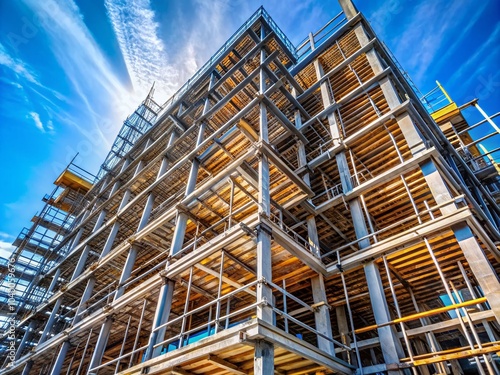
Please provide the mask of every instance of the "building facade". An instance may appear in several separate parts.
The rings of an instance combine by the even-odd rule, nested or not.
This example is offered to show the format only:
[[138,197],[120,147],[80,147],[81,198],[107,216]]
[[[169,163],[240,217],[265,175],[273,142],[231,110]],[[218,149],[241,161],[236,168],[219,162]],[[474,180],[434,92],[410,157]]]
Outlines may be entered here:
[[500,349],[499,219],[497,166],[489,162],[470,135],[461,108],[451,102],[430,114],[395,61],[350,0],[338,0],[343,11],[296,48],[261,7],[188,82],[164,105],[155,104],[150,95],[125,125],[96,179],[76,172],[73,164],[59,176],[55,193],[45,199],[47,212],[57,210],[58,221],[37,218],[33,228],[46,228],[43,242],[28,230],[16,245],[18,297],[12,300],[16,325],[11,329],[6,319],[2,374],[371,374],[498,373],[497,354]]

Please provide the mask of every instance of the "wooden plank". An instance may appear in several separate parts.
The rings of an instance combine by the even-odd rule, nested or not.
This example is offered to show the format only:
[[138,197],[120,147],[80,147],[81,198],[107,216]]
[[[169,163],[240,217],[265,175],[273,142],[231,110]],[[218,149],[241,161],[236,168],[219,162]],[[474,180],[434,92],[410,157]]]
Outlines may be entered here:
[[223,359],[212,354],[209,354],[206,358],[206,360],[216,365],[216,366],[229,371],[230,372],[239,375],[246,375],[249,373],[248,372],[240,370],[238,366],[235,365],[230,362]]
[[171,369],[170,372],[171,375],[194,375],[194,373],[187,371],[179,367],[175,367]]
[[459,359],[480,356],[486,354],[500,351],[500,345],[495,345],[486,347],[479,349],[475,349],[463,350],[455,353],[439,355],[439,353],[432,353],[437,355],[435,357],[418,360],[413,361],[413,366],[420,366],[440,362],[457,359]]
[[271,227],[273,232],[273,239],[281,246],[305,264],[315,271],[324,275],[326,274],[326,270],[322,262],[306,249],[297,243],[289,236],[277,225],[273,222],[263,218],[261,220]]
[[[364,261],[385,254],[387,255],[400,249],[404,245],[410,243],[420,242],[423,236],[427,236],[447,228],[456,223],[464,221],[473,214],[466,206],[452,214],[439,217],[434,220],[410,229],[393,236],[386,240],[381,241],[376,244],[366,248],[361,251],[344,258],[342,262],[342,268],[345,270],[357,267]],[[327,266],[327,274],[331,276],[340,273],[336,263]]]
[[[198,263],[193,266],[217,278],[219,278],[219,273],[203,265]],[[225,276],[222,276],[222,280],[223,282],[236,288],[237,289],[241,288],[245,285],[243,285]],[[253,296],[256,296],[256,292],[252,290],[246,288],[245,292],[246,292]]]

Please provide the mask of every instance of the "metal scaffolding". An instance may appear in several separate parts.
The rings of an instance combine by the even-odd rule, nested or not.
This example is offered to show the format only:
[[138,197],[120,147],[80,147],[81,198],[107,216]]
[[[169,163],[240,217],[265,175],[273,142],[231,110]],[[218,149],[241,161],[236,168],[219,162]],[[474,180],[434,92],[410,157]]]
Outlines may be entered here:
[[[0,374],[287,374],[462,373],[471,369],[483,374],[498,372],[500,323],[499,240],[498,174],[473,168],[498,150],[481,153],[469,131],[493,119],[469,127],[460,107],[442,107],[431,114],[369,24],[349,0],[339,0],[343,12],[295,48],[262,7],[224,45],[164,106],[143,104],[149,115],[136,111],[135,118],[145,118],[140,131],[128,133],[135,122],[127,120],[94,184],[76,198],[69,212],[73,219],[56,221],[61,231],[35,274],[26,271],[27,288],[16,316],[14,359],[6,349]],[[54,194],[47,202],[58,201]]]

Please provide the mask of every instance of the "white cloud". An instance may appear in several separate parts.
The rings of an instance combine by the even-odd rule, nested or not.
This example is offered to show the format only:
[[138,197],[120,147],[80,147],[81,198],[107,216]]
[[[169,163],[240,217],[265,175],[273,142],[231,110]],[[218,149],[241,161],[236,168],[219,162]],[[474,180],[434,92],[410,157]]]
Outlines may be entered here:
[[149,0],[106,0],[105,4],[109,18],[114,30],[135,91],[144,96],[149,90],[152,83],[156,81],[155,90],[157,99],[163,101],[173,94],[180,85],[179,77],[175,69],[168,63],[168,59],[163,41],[158,36],[158,24],[155,20],[155,15]]
[[481,70],[488,66],[488,60],[496,58],[496,54],[499,52],[498,41],[500,38],[500,23],[499,23],[486,41],[482,43],[480,47],[475,52],[454,74],[448,84],[449,84],[463,78],[469,72],[479,66],[479,69],[474,72],[474,74],[470,74],[468,80],[465,82],[460,83],[462,87],[466,87],[470,84],[472,80],[476,79]]
[[150,0],[106,0],[105,4],[109,18],[114,30],[135,91],[135,96],[141,100],[155,81],[155,99],[161,104],[177,91],[188,79],[192,77],[201,66],[231,34],[231,29],[236,24],[232,18],[227,16],[232,3],[227,0],[218,0],[210,2],[195,0],[189,10],[189,14],[178,13],[172,24],[178,23],[184,26],[175,28],[176,40],[169,40],[174,45],[166,45],[163,40],[154,10],[152,9]]
[[4,46],[0,42],[0,64],[10,69],[14,72],[19,76],[27,80],[32,83],[39,85],[39,83],[35,75],[30,67],[21,60],[10,56]]
[[[9,54],[6,48],[0,42],[0,65],[10,70],[10,73],[4,77],[0,77],[0,81],[7,83],[16,89],[11,91],[8,98],[11,102],[22,103],[13,113],[33,120],[37,128],[43,132],[46,130],[41,122],[39,112],[32,109],[41,107],[45,109],[49,118],[53,118],[49,113],[50,108],[57,108],[59,111],[59,105],[54,101],[67,101],[67,98],[55,90],[44,86],[41,82],[39,76],[31,66],[19,58]],[[38,98],[35,100],[31,99],[34,97]]]
[[34,122],[36,127],[43,132],[45,132],[45,130],[42,122],[41,122],[39,114],[35,112],[30,112],[29,115]]
[[3,241],[5,240],[0,240],[0,257],[6,258],[10,257],[10,256],[15,249],[15,246],[12,245],[11,242]]
[[389,0],[381,3],[381,6],[372,13],[369,18],[371,25],[377,34],[380,35],[384,40],[387,36],[387,30],[389,30],[389,26],[396,16],[400,14],[403,8],[400,0]]
[[[121,121],[134,110],[140,101],[131,97],[129,90],[125,87],[115,73],[84,22],[79,9],[73,1],[60,2],[53,0],[41,2],[34,0],[23,0],[26,4],[36,15],[41,21],[40,25],[48,36],[49,44],[54,56],[73,88],[76,97],[72,104],[82,113],[87,116],[84,123],[79,119],[71,122],[79,131],[99,149],[103,152],[109,148]],[[107,134],[103,132],[102,124],[110,119],[114,119],[114,128],[106,128]]]
[[455,2],[450,2],[442,0],[425,0],[417,4],[414,9],[406,11],[412,15],[405,25],[403,32],[395,37],[392,43],[396,45],[395,54],[401,61],[404,68],[408,70],[410,74],[418,84],[430,71],[434,71],[444,59],[442,55],[447,56],[460,45],[460,41],[465,37],[467,32],[477,21],[486,8],[484,4],[479,6],[473,1]]
[[445,53],[441,55],[435,67],[439,67],[448,62],[453,52],[460,46],[463,39],[467,36],[470,30],[477,22],[489,4],[488,5],[488,1],[484,1],[474,5],[475,7],[474,11],[471,16],[468,12],[462,12],[465,18],[464,22],[460,26],[460,32],[453,35],[454,39],[451,45],[447,45],[446,48]]
[[13,236],[9,234],[4,232],[0,232],[0,238],[9,240],[14,239],[14,236]]

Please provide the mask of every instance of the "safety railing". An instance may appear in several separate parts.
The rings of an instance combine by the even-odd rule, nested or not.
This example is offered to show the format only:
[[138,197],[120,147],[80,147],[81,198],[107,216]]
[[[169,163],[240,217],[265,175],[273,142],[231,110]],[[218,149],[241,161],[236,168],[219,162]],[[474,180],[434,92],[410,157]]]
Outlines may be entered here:
[[364,182],[365,182],[369,180],[374,177],[373,176],[369,171],[369,170],[365,168],[357,172],[353,175],[350,176],[352,186],[355,187],[360,185]]
[[417,219],[420,224],[424,223],[423,218],[428,215],[429,219],[428,222],[438,219],[441,215],[435,215],[435,212],[442,207],[452,204],[456,204],[459,209],[467,206],[464,195],[460,195],[445,202],[430,207],[425,200],[424,203],[427,209],[421,210],[417,213],[406,217],[374,232],[343,245],[335,249],[321,255],[321,259],[325,259],[346,249],[354,246],[358,246],[359,242],[368,239],[372,239],[377,236],[393,229],[413,220]]
[[73,163],[70,163],[67,168],[67,170],[90,183],[94,183],[93,182],[96,178],[96,176],[90,172],[84,169]]
[[318,339],[321,338],[331,342],[333,344],[345,350],[350,351],[352,350],[351,347],[344,344],[320,332],[311,326],[296,318],[289,314],[287,310],[287,299],[292,300],[303,308],[313,314],[315,311],[314,307],[308,304],[292,294],[285,289],[285,287],[281,287],[271,281],[267,281],[266,284],[275,289],[278,293],[282,294],[283,301],[284,301],[282,310],[274,306],[271,306],[275,313],[283,318],[285,322],[285,332],[289,334],[289,329],[288,327],[290,322],[310,332],[315,335]]
[[[340,12],[328,22],[319,30],[312,34],[312,37],[314,42],[315,48],[319,47],[325,41],[348,21],[343,12]],[[297,48],[295,49],[295,53],[297,57],[297,63],[301,61],[309,55],[312,51],[311,40],[309,36],[308,36],[298,44]]]
[[319,204],[324,202],[335,198],[342,195],[343,193],[343,188],[341,183],[339,183],[331,187],[327,188],[326,190],[321,193],[317,195],[312,199],[312,203],[316,206]]
[[307,155],[308,160],[312,160],[318,157],[324,153],[334,146],[334,144],[332,140],[327,140],[329,141],[323,142],[315,146]]
[[438,86],[433,89],[424,95],[420,95],[420,99],[429,113],[435,112],[451,103],[439,86]]
[[[198,339],[218,333],[220,330],[229,328],[230,319],[243,315],[253,316],[252,311],[256,311],[257,307],[263,303],[253,303],[231,311],[229,300],[242,293],[255,293],[254,290],[257,284],[264,281],[259,280],[255,280],[223,295],[219,296],[213,300],[203,305],[187,311],[187,303],[184,313],[153,329],[152,333],[175,326],[180,328],[180,332],[154,345],[153,349],[162,348],[166,348],[167,351],[183,347]],[[149,345],[145,345],[129,352],[91,369],[93,371],[110,366],[118,362],[131,357],[138,353],[147,349]],[[207,321],[193,328],[187,328],[185,322],[192,316],[203,314],[204,312],[207,316]],[[226,312],[222,311],[222,305],[226,305]],[[194,338],[190,343],[190,337]],[[241,324],[241,321],[236,322]]]
[[274,223],[279,226],[282,231],[295,241],[295,243],[299,245],[309,252],[314,255],[316,254],[318,250],[315,245],[308,240],[301,236],[295,231],[284,223],[281,215],[273,213],[270,213],[269,217],[270,221]]
[[262,6],[243,24],[237,30],[224,44],[188,81],[170,98],[164,103],[163,108],[158,117],[159,119],[162,113],[166,112],[191,88],[198,84],[199,79],[207,73],[214,64],[217,61],[224,55],[239,37],[240,37],[261,17],[265,20],[277,36],[289,50],[292,55],[295,55],[295,49],[284,33],[283,33]]

